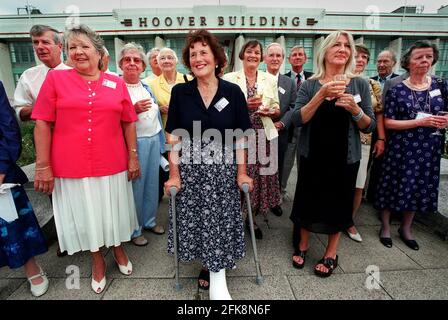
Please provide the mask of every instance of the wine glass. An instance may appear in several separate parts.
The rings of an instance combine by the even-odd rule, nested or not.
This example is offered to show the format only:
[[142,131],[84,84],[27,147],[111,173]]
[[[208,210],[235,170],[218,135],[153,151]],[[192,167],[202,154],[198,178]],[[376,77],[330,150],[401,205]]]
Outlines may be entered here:
[[[443,136],[443,133],[441,132],[439,128],[437,128],[437,130],[429,135],[433,136]],[[439,116],[447,117],[448,119],[448,112],[446,111],[440,111],[436,114]]]

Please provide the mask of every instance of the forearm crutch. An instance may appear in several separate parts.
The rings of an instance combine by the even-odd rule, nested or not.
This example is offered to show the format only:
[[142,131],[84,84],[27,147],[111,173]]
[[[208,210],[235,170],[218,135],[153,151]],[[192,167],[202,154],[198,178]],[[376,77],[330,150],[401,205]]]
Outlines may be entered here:
[[262,285],[263,279],[261,272],[260,263],[258,258],[256,242],[254,228],[250,199],[249,192],[249,184],[245,182],[242,186],[243,191],[245,195],[247,207],[248,209],[248,215],[250,227],[250,232],[251,236],[252,246],[254,254],[254,258],[256,269],[257,278],[256,276],[256,282],[258,285]]
[[174,255],[175,277],[175,288],[178,292],[179,291],[183,288],[179,281],[179,268],[178,251],[178,247],[177,224],[176,201],[176,195],[178,191],[178,188],[174,186],[170,186],[169,190],[171,197],[172,217],[173,233],[174,251]]

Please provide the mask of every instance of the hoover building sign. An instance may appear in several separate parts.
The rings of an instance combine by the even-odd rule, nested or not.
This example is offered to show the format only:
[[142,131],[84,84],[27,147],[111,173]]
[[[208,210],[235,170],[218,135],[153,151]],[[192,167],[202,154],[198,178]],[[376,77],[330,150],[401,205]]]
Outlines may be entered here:
[[284,27],[298,27],[304,24],[308,26],[314,26],[318,21],[314,18],[308,18],[302,19],[296,16],[292,17],[284,16],[279,17],[275,16],[270,17],[264,16],[216,16],[211,22],[208,17],[202,16],[196,17],[192,16],[160,17],[157,16],[153,17],[148,17],[126,18],[119,22],[126,27],[153,28],[168,28],[173,27],[177,28],[200,27],[234,27],[238,28],[253,27],[279,28]]
[[117,21],[123,26],[133,30],[150,29],[187,29],[194,28],[221,29],[267,29],[309,27],[313,27],[325,14],[324,9],[306,9],[286,8],[270,8],[268,15],[266,10],[237,6],[203,6],[197,7],[195,6],[191,8],[181,8],[175,9],[167,8],[155,10],[149,9],[144,10],[122,9],[114,10],[114,14]]

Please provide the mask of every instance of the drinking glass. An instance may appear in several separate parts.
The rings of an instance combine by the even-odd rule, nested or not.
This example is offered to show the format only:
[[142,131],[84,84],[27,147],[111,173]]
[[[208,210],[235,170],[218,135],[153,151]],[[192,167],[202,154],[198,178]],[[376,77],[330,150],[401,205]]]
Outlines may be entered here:
[[[335,75],[333,78],[334,81],[344,81],[345,85],[347,83],[347,79],[348,79],[346,75],[344,74],[337,74],[339,75]],[[341,93],[339,94],[343,94],[345,92],[345,88]]]
[[[432,136],[443,136],[443,133],[440,131],[439,127],[436,131],[430,134]],[[448,119],[448,112],[446,111],[440,111],[436,114],[439,116],[447,117]]]

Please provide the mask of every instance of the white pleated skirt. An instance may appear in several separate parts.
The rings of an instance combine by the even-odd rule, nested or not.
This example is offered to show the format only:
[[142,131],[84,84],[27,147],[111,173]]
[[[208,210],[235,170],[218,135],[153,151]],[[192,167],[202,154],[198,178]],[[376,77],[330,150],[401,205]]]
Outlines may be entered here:
[[69,178],[55,178],[55,185],[53,195],[53,207],[55,221],[61,252],[66,250],[70,256],[79,251],[87,251],[96,252],[102,247],[118,246],[123,242],[129,241],[133,232],[138,228],[138,222],[135,207],[131,182],[127,180],[127,171],[108,176],[81,178],[77,179]]

